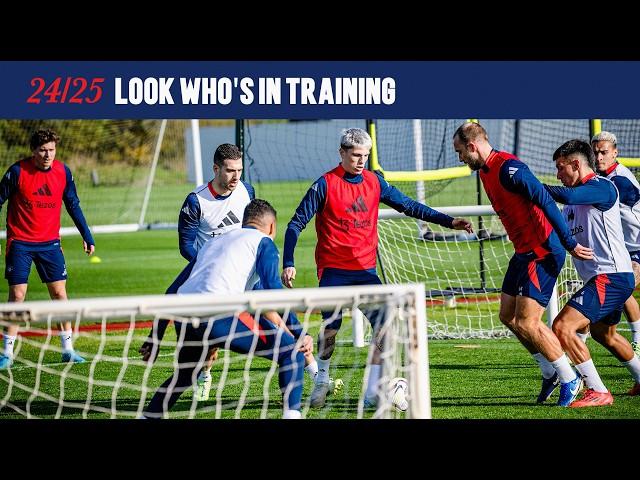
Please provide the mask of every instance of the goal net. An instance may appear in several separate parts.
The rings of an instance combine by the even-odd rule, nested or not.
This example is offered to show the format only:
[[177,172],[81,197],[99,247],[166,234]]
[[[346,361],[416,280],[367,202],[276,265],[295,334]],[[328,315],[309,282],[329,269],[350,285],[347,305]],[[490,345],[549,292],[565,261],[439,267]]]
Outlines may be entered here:
[[[440,207],[439,210],[450,215],[469,218],[477,228],[481,213],[487,233],[482,234],[453,231],[434,225],[431,240],[417,233],[415,220],[393,210],[381,210],[379,225],[379,250],[381,273],[387,283],[420,282],[425,285],[429,338],[485,338],[511,336],[510,331],[500,322],[498,317],[501,285],[510,259],[514,252],[512,244],[505,234],[499,219],[490,206],[462,206],[458,207]],[[557,283],[557,291],[546,316],[552,320],[573,293],[583,285],[572,265],[571,257],[567,256],[563,269]]]
[[[320,309],[336,312],[346,309],[377,310],[384,312],[384,325],[367,350],[339,344],[335,349],[330,372],[335,388],[322,409],[311,409],[308,402],[314,379],[305,373],[302,402],[304,418],[431,418],[424,288],[420,285],[384,285],[379,286],[318,288],[251,292],[222,298],[207,294],[124,297],[0,304],[0,325],[19,323],[21,327],[12,368],[0,371],[0,418],[136,418],[141,416],[154,393],[178,368],[176,351],[182,344],[180,339],[168,331],[159,349],[156,363],[143,362],[138,350],[153,325],[162,318],[193,325],[215,322],[230,317],[236,320],[247,312],[255,318],[265,311],[277,310],[284,316],[295,310],[304,329],[316,338],[321,322]],[[278,365],[256,355],[253,348],[246,354],[238,354],[224,348],[228,339],[222,337],[221,350],[212,370],[213,384],[209,400],[198,402],[191,387],[185,390],[176,404],[164,416],[171,418],[281,418],[282,398],[278,383]],[[363,401],[373,344],[384,344],[382,376],[379,385],[379,402],[376,410],[365,409]],[[76,350],[88,361],[80,364],[60,363],[61,353],[57,324],[61,321],[73,321]],[[408,382],[408,408],[404,413],[393,408],[390,387],[399,376]],[[199,360],[193,380],[204,359]]]

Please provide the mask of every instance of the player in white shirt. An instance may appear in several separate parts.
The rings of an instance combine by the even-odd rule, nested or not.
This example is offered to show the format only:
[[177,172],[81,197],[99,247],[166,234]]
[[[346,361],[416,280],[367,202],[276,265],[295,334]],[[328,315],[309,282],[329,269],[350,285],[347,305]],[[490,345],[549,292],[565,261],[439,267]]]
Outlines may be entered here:
[[[254,188],[240,179],[243,170],[242,151],[235,145],[227,143],[218,146],[213,157],[213,167],[214,179],[197,187],[188,195],[183,203],[179,214],[178,231],[180,253],[188,262],[196,258],[198,250],[210,239],[241,227],[241,221],[246,206],[255,196]],[[200,401],[208,400],[212,381],[211,368],[218,355],[218,348],[212,348],[208,354],[208,359],[198,376],[196,398]],[[155,335],[158,345],[162,340],[169,322],[161,319],[154,334],[153,328],[149,333],[148,338],[139,350],[144,360],[155,359],[152,355]],[[173,283],[165,293],[169,294],[176,293],[177,286]]]
[[[210,346],[224,347],[236,352],[254,354],[276,361],[279,366],[279,382],[283,397],[283,418],[300,418],[302,387],[305,360],[304,353],[312,351],[313,345],[312,337],[303,333],[302,328],[289,329],[277,312],[264,312],[259,319],[243,314],[202,322],[198,327],[176,323],[178,336],[182,341],[177,350],[178,366],[177,374],[168,378],[156,392],[145,412],[146,418],[161,418],[175,403],[181,394],[194,383],[196,371]],[[273,241],[276,234],[276,212],[266,201],[254,198],[246,208],[241,229],[234,230],[205,244],[185,270],[190,272],[187,279],[181,274],[177,294],[210,292],[219,295],[230,295],[253,289],[257,282],[265,289],[283,289],[279,275],[279,253]]]
[[[574,237],[580,244],[589,246],[593,251],[593,260],[573,259],[574,265],[584,284],[566,304],[554,321],[553,330],[587,386],[582,398],[573,401],[568,405],[573,408],[613,404],[613,397],[603,383],[594,365],[588,348],[576,334],[589,326],[593,338],[604,346],[630,371],[635,383],[629,395],[640,394],[640,360],[633,350],[628,340],[616,331],[624,304],[632,293],[635,284],[631,262],[626,246],[621,222],[618,191],[611,181],[595,174],[595,163],[593,151],[588,143],[580,140],[567,141],[555,151],[553,158],[556,163],[557,177],[565,187],[544,186],[556,201],[565,204],[563,215]],[[561,397],[574,397],[579,391],[575,390],[560,393]]]
[[[619,192],[621,218],[626,247],[631,258],[636,286],[640,283],[640,185],[632,172],[625,166],[617,162],[618,153],[616,136],[609,132],[603,131],[592,137],[591,143],[595,156],[596,167],[599,174],[611,180],[616,186]],[[630,296],[625,303],[624,311],[632,333],[631,343],[635,353],[640,356],[640,306],[634,296]]]

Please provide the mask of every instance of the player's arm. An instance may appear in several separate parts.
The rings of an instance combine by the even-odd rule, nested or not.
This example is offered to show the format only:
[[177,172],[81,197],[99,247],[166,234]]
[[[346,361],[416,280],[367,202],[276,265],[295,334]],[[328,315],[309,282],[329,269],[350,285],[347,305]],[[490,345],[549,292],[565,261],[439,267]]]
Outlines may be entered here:
[[14,163],[6,172],[0,181],[0,209],[13,193],[17,191],[18,187],[18,181],[20,173],[20,167],[18,163]]
[[283,260],[283,269],[281,277],[282,283],[289,288],[293,287],[293,282],[296,274],[294,258],[294,252],[299,236],[302,231],[317,212],[322,210],[326,199],[327,185],[323,176],[312,185],[303,198],[287,227],[285,234]]
[[601,211],[607,211],[614,205],[618,197],[616,190],[608,181],[599,181],[597,182],[590,182],[574,187],[554,186],[544,185],[544,188],[554,200],[562,204],[579,205],[591,205],[595,208]]
[[0,211],[2,206],[17,189],[18,187],[18,180],[20,173],[20,168],[18,163],[14,163],[5,173],[5,174],[0,181]]
[[180,210],[178,226],[179,248],[181,255],[189,261],[193,260],[196,256],[197,252],[195,248],[195,244],[199,226],[201,213],[200,204],[195,193],[190,193],[186,198]]
[[628,178],[621,176],[614,176],[611,180],[616,186],[618,190],[619,194],[619,199],[620,203],[625,205],[629,207],[633,207],[640,199],[640,191]]
[[500,182],[503,187],[511,192],[519,194],[526,198],[536,205],[542,210],[556,232],[559,238],[561,243],[566,250],[571,251],[575,249],[577,244],[576,240],[572,236],[570,230],[557,206],[542,184],[533,174],[529,169],[527,165],[519,161],[509,160],[504,163],[500,171]]
[[[256,260],[256,272],[259,278],[260,287],[265,290],[272,289],[283,289],[278,273],[279,261],[279,256],[277,248],[271,238],[265,237],[260,242],[257,249]],[[289,318],[288,322],[292,329],[290,329],[286,323],[277,312],[269,312],[272,318],[265,313],[264,315],[275,324],[282,328],[296,338],[298,338],[302,329],[299,325],[297,317]]]
[[63,199],[66,209],[83,239],[83,244],[84,250],[88,255],[92,255],[95,250],[95,243],[80,206],[80,201],[78,197],[74,180],[70,170],[66,165],[64,165],[66,176],[66,185],[63,194]]
[[379,172],[375,172],[381,187],[380,201],[399,212],[403,213],[408,216],[443,226],[448,228],[460,230],[465,230],[469,233],[473,232],[472,223],[462,218],[454,218],[412,199],[387,182]]

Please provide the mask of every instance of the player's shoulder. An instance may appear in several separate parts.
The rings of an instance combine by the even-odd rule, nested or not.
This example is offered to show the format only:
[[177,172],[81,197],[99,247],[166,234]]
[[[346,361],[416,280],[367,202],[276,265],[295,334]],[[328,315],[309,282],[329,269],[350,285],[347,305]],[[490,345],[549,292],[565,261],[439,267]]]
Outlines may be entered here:
[[523,162],[517,158],[512,156],[511,158],[505,158],[503,162],[500,167],[500,175],[503,181],[513,181],[518,178],[522,178],[523,173],[529,173],[530,171],[529,167]]

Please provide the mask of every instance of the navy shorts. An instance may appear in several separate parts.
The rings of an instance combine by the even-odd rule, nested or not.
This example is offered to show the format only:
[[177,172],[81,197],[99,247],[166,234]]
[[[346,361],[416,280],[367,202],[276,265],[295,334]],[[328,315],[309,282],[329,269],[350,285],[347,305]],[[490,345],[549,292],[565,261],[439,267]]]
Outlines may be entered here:
[[611,273],[597,275],[591,279],[579,290],[574,294],[567,304],[580,312],[589,319],[591,323],[602,322],[609,325],[615,325],[620,321],[622,310],[626,301],[633,292],[635,285],[633,273]]
[[[331,268],[324,268],[319,283],[319,287],[337,286],[378,285],[383,284],[374,269],[353,271]],[[342,322],[342,311],[322,311],[322,318],[326,323],[325,328],[336,330],[340,329]],[[377,309],[368,311],[362,310],[374,329],[376,324],[383,321],[384,313],[381,309]]]
[[640,264],[640,251],[632,251],[634,252],[629,252],[630,257],[632,261],[637,263]]
[[512,296],[525,296],[534,299],[545,308],[551,297],[553,289],[564,263],[566,257],[564,250],[557,250],[549,253],[540,259],[531,254],[516,254],[511,258],[502,286],[502,292]]
[[49,242],[45,244],[30,244],[13,240],[6,253],[5,270],[5,277],[10,285],[27,284],[31,268],[32,262],[35,263],[37,271],[43,284],[67,279],[67,271],[60,241]]

